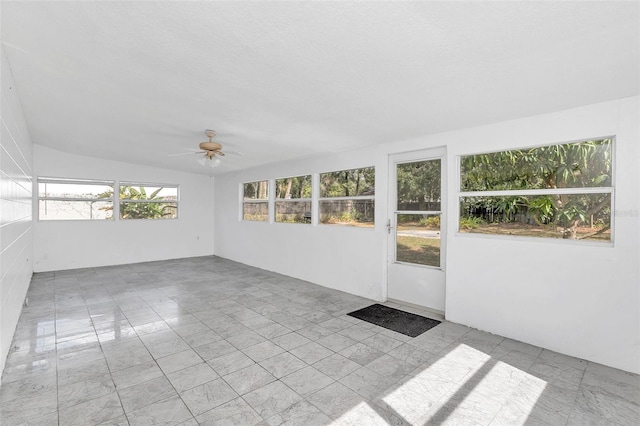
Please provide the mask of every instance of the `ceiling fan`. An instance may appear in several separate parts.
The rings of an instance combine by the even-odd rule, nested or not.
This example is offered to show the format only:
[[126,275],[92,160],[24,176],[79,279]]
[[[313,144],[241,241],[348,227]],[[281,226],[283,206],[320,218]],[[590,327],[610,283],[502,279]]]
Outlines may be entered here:
[[215,131],[210,129],[206,129],[205,134],[209,140],[205,142],[201,142],[199,145],[200,150],[195,153],[203,153],[205,157],[212,160],[214,156],[225,156],[225,154],[222,150],[222,145],[216,142],[213,142],[212,140],[216,133]]
[[[215,130],[207,129],[204,132],[209,140],[204,142],[199,143],[199,149],[189,149],[190,152],[169,155],[174,156],[186,155],[191,153],[200,154],[205,154],[196,161],[202,165],[208,165],[211,167],[217,167],[220,163],[220,158],[226,155],[222,150],[222,144],[213,141],[213,138],[216,134]],[[234,151],[226,151],[231,155],[236,155],[241,156],[244,154]]]

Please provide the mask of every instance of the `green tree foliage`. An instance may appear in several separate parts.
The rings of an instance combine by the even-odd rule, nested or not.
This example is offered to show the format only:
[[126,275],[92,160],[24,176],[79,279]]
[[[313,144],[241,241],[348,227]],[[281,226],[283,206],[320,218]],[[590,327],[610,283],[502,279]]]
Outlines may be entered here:
[[[485,191],[606,187],[611,185],[612,167],[612,139],[601,139],[576,143],[539,147],[526,150],[515,150],[468,156],[461,158],[461,191]],[[517,215],[526,221],[530,219],[539,225],[546,224],[555,224],[562,227],[564,238],[577,239],[577,227],[595,217],[596,221],[603,224],[599,232],[603,232],[609,228],[611,202],[609,193],[601,194],[561,194],[529,196],[504,196],[468,197],[463,199],[462,212],[466,216],[482,215],[489,216],[495,222],[512,220]]]
[[374,195],[375,191],[375,170],[373,166],[367,168],[353,169],[334,172],[324,173],[320,175],[320,197],[348,197],[355,196]]
[[604,186],[611,186],[611,138],[577,143],[532,148],[528,150],[515,150],[468,156],[461,158],[461,190],[468,191],[535,189],[566,188],[578,188]]
[[304,176],[285,178],[276,180],[276,198],[283,199],[290,199],[311,198],[311,176],[309,175]]
[[397,165],[397,186],[398,210],[440,210],[441,186],[441,163],[440,159],[402,164]]
[[120,217],[123,219],[147,219],[170,218],[176,217],[177,209],[175,202],[156,202],[166,199],[158,195],[163,188],[159,188],[147,195],[145,188],[141,186],[137,189],[132,186],[120,186]]
[[255,199],[262,200],[266,200],[268,197],[268,181],[259,181],[257,182],[244,183],[244,199],[247,200]]
[[[137,188],[132,186],[120,186],[119,191],[119,196],[120,202],[119,206],[121,219],[150,219],[173,218],[177,217],[177,206],[176,201],[159,195],[164,188],[161,187],[156,189],[151,193],[147,194],[145,187],[141,186]],[[111,198],[113,194],[112,190],[99,195],[99,198]],[[105,210],[113,210],[113,206],[105,208]]]

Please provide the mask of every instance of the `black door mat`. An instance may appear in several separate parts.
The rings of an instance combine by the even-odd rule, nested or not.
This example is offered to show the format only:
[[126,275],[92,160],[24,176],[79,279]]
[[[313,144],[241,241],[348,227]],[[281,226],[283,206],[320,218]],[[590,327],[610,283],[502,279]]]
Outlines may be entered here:
[[382,305],[375,304],[347,314],[348,315],[393,331],[412,337],[416,337],[441,323],[440,321],[435,320]]

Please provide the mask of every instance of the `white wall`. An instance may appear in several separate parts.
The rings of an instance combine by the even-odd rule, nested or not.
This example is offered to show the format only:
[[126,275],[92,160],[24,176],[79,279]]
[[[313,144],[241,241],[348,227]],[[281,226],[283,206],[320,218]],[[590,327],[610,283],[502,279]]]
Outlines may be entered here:
[[15,329],[32,275],[32,252],[33,248],[32,233],[32,147],[28,130],[7,60],[0,45],[1,71],[0,76],[0,118],[1,122],[0,137],[0,371],[2,371],[9,351]]
[[[131,263],[197,256],[211,255],[213,251],[213,178],[203,175],[186,173],[120,162],[73,155],[34,144],[34,176],[69,178],[117,180],[150,183],[179,184],[180,188],[179,218],[175,220],[113,220],[91,221],[34,221],[34,268],[36,272]],[[34,217],[37,218],[37,205],[34,205]]]
[[[615,154],[614,247],[566,244],[543,241],[532,242],[506,239],[474,238],[470,236],[454,235],[449,241],[446,312],[448,319],[564,353],[638,373],[640,369],[640,335],[639,206],[639,118],[638,98],[635,97],[527,119],[508,122],[447,135],[442,139],[451,146],[451,162],[453,157],[474,150],[474,141],[481,141],[480,149],[489,150],[611,135],[616,135]],[[449,192],[450,205],[456,205],[455,192]],[[451,168],[450,179],[455,179],[455,168]]]
[[[215,184],[215,254],[245,263],[378,300],[386,298],[386,239],[388,154],[447,145],[448,201],[451,207],[447,213],[446,296],[446,315],[449,320],[565,353],[630,371],[640,373],[640,328],[639,211],[638,98],[634,97],[565,111],[381,145],[377,147],[267,166],[217,177]],[[607,247],[586,244],[568,245],[563,241],[532,241],[462,235],[457,233],[457,155],[570,141],[616,134],[615,246]],[[376,165],[376,230],[343,228],[323,225],[277,224],[239,221],[239,185],[243,182],[366,166]]]
[[[376,165],[379,157],[375,149],[360,151],[343,156],[310,159],[245,171],[216,177],[215,189],[216,205],[214,217],[216,233],[215,253],[220,256],[348,292],[381,301],[384,277],[380,262],[384,255],[382,242],[385,234],[366,228],[355,228],[324,225],[313,226],[305,224],[250,222],[239,222],[239,199],[240,183],[247,182]],[[376,202],[376,218],[383,214],[384,202]],[[382,176],[376,171],[376,185],[383,183]],[[377,228],[381,229],[382,222],[377,221]],[[375,195],[379,201],[381,195]]]

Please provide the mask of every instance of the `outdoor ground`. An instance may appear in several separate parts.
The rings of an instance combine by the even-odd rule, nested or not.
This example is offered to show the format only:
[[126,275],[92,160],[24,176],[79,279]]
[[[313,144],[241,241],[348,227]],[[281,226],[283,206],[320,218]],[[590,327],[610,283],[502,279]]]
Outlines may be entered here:
[[[498,224],[482,224],[473,229],[465,229],[461,227],[460,232],[465,233],[493,234],[504,235],[527,236],[551,238],[563,238],[561,228],[553,226],[539,226],[516,223],[502,223]],[[581,237],[588,240],[609,241],[611,237],[610,230],[594,235],[588,236],[598,231],[596,228],[586,227],[582,227],[578,229],[578,238],[581,239]]]

